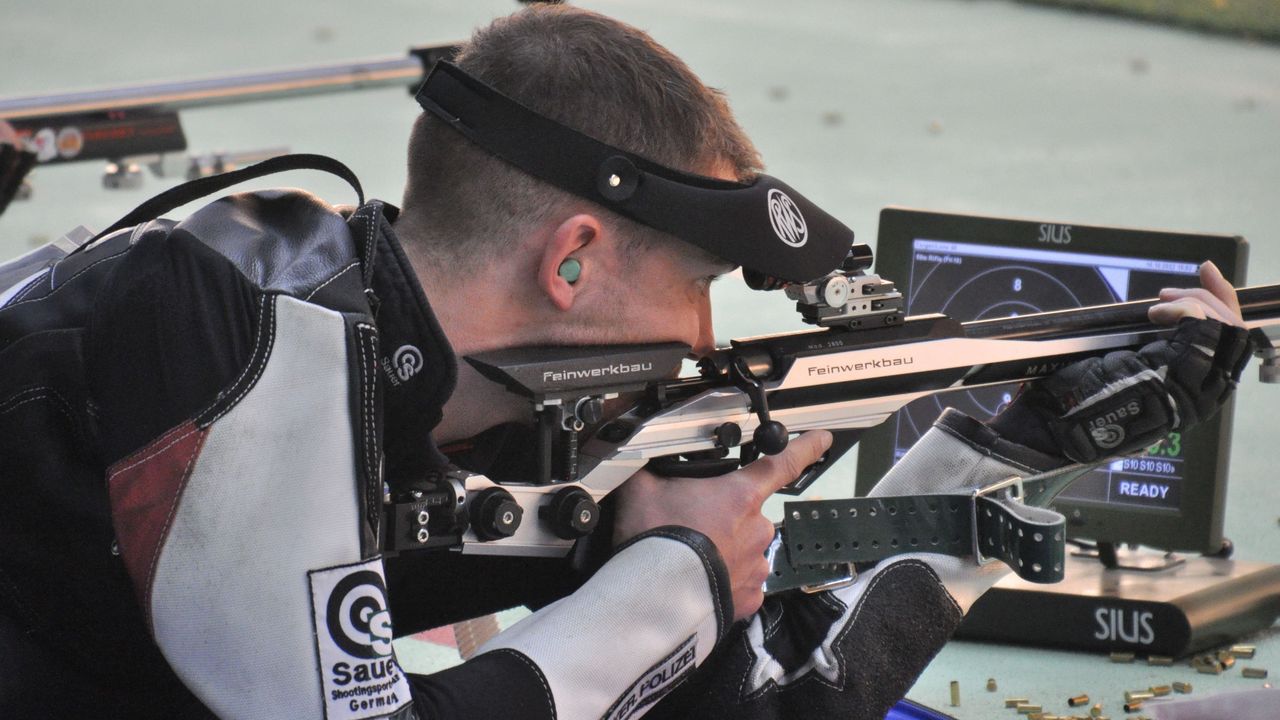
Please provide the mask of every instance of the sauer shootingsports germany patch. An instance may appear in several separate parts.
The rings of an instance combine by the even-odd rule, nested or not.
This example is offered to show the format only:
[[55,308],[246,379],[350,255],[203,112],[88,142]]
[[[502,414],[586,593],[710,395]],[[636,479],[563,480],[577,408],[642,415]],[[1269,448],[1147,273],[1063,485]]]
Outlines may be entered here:
[[309,573],[314,625],[327,720],[361,720],[389,715],[410,704],[409,683],[394,657],[392,629],[381,562],[376,558],[361,563],[318,570]]

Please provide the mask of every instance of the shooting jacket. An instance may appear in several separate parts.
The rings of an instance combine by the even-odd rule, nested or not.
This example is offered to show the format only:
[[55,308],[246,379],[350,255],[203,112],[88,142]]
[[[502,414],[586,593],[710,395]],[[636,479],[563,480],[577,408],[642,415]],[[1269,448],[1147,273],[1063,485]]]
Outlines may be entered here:
[[119,716],[124,717],[568,717],[633,716],[710,653],[733,617],[725,571],[713,546],[694,531],[671,527],[633,541],[578,590],[525,620],[515,637],[459,666],[424,678],[403,673],[391,649],[392,617],[397,636],[534,599],[554,600],[580,582],[554,561],[488,560],[482,576],[475,560],[420,554],[383,562],[377,545],[385,479],[413,476],[447,461],[429,438],[455,380],[455,358],[391,229],[396,209],[376,201],[341,212],[298,190],[230,195],[180,221],[156,220],[113,233],[27,282],[0,304],[0,704],[5,717]]

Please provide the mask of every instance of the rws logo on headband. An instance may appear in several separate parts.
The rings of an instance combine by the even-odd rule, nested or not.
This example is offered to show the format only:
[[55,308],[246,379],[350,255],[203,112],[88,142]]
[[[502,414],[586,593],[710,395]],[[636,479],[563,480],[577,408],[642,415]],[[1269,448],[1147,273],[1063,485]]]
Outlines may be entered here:
[[807,242],[808,236],[807,224],[796,203],[784,192],[776,188],[768,191],[767,196],[768,213],[773,230],[780,240],[792,247],[801,247]]

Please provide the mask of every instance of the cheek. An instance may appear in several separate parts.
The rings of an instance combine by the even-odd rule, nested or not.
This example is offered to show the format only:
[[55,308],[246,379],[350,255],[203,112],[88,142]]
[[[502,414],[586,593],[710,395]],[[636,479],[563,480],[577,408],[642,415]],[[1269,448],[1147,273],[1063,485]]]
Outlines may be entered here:
[[702,324],[709,312],[709,303],[700,288],[678,287],[667,286],[640,292],[635,291],[618,293],[613,311],[607,318],[607,322],[613,331],[627,336],[629,342],[679,341],[694,347],[700,342]]
[[696,349],[703,341],[709,322],[709,304],[704,296],[699,294],[692,296],[686,296],[683,301],[677,304],[672,308],[670,316],[671,330],[679,333],[679,339],[691,347]]

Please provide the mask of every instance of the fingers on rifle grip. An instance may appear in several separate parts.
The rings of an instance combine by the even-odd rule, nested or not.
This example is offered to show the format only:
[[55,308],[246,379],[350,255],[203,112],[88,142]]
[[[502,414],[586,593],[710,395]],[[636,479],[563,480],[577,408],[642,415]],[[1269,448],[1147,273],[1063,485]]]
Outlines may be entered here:
[[1154,305],[1149,309],[1148,316],[1152,322],[1171,325],[1186,317],[1202,319],[1207,319],[1205,306],[1188,297],[1180,297],[1172,300]]
[[1236,289],[1212,261],[1207,261],[1200,266],[1200,279],[1202,287],[1207,290],[1218,300],[1224,304],[1229,316],[1223,321],[1233,324],[1240,314],[1240,307]]

